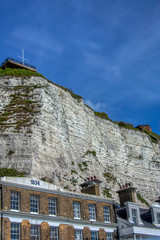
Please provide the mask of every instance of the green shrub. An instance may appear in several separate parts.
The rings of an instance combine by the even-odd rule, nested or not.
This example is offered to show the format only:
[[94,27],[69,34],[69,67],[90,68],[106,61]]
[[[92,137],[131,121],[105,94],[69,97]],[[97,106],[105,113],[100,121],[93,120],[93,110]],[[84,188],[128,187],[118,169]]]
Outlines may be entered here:
[[98,112],[94,111],[94,114],[99,117],[103,119],[110,120],[112,119],[109,119],[109,118],[107,114],[103,112]]
[[112,196],[110,192],[110,189],[105,187],[102,192],[104,196],[106,196],[108,198],[112,198]]
[[5,168],[0,168],[0,177],[9,176],[23,177],[26,176],[27,173],[25,171],[21,172],[16,170],[17,169],[11,169],[13,168],[9,169]]
[[140,193],[137,193],[137,197],[140,201],[140,202],[145,204],[149,207],[150,206],[148,202],[142,197]]
[[116,182],[117,181],[116,177],[111,174],[110,172],[107,172],[103,173],[103,175],[107,181],[108,182],[112,182],[110,181]]
[[71,174],[78,174],[77,171],[73,170],[71,170]]
[[95,157],[96,157],[96,151],[94,150],[88,150],[86,153],[86,155],[91,154]]
[[119,121],[118,124],[120,126],[128,128],[134,128],[134,125],[130,123],[122,122],[124,121]]

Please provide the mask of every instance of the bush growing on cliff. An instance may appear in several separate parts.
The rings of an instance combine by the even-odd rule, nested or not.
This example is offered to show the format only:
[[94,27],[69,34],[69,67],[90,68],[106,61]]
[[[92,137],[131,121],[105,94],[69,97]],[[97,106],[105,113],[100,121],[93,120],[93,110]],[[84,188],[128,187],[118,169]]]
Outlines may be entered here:
[[111,122],[111,120],[106,113],[102,112],[98,112],[94,111],[94,114],[99,117],[103,119],[110,120]]
[[25,171],[21,172],[16,170],[16,169],[11,168],[11,169],[4,168],[0,168],[0,177],[8,176],[13,177],[11,176],[18,177],[22,177],[26,176],[27,173]]

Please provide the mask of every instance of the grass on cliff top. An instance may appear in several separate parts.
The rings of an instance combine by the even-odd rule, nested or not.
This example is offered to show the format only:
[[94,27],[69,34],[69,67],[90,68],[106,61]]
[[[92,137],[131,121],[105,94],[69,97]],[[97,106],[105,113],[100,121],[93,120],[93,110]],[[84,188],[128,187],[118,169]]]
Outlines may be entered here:
[[11,76],[22,77],[35,76],[39,76],[44,78],[45,77],[41,74],[40,73],[29,70],[23,69],[15,69],[7,68],[4,70],[0,68],[0,76]]
[[8,176],[13,177],[11,176],[18,177],[22,177],[26,176],[27,173],[25,171],[21,172],[16,170],[16,169],[11,168],[11,169],[4,168],[0,168],[0,177]]

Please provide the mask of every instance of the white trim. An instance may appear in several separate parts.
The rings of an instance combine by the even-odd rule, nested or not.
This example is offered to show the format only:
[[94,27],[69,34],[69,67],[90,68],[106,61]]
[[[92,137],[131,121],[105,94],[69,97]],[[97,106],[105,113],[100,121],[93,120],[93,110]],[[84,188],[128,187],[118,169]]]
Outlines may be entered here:
[[100,228],[103,228],[106,232],[113,233],[116,228],[117,227],[111,226],[105,226],[101,225],[101,226],[95,224],[95,226],[92,225],[92,222],[91,224],[85,223],[74,223],[73,221],[65,220],[58,220],[54,218],[49,219],[45,219],[45,215],[43,219],[41,219],[35,218],[31,216],[27,217],[23,216],[24,217],[18,216],[14,216],[8,213],[4,213],[3,217],[10,218],[8,219],[12,222],[20,223],[24,220],[27,220],[32,224],[40,225],[42,222],[46,222],[50,225],[48,226],[53,226],[58,227],[60,224],[71,225],[76,229],[83,230],[84,227],[88,227],[93,231],[99,231]]
[[146,227],[148,228],[143,227],[133,226],[134,227],[130,227],[124,228],[119,230],[120,234],[121,237],[129,235],[139,234],[143,236],[160,236],[160,229],[150,228]]

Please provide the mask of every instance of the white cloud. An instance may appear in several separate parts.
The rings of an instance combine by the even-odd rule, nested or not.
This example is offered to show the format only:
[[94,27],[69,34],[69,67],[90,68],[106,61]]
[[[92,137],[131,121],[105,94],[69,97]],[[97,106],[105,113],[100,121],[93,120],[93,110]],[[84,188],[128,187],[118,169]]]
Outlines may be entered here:
[[98,111],[104,111],[102,110],[106,108],[106,106],[104,103],[96,102],[98,103],[93,103],[91,100],[87,99],[86,101],[85,99],[85,104],[86,104],[92,108],[93,110]]

